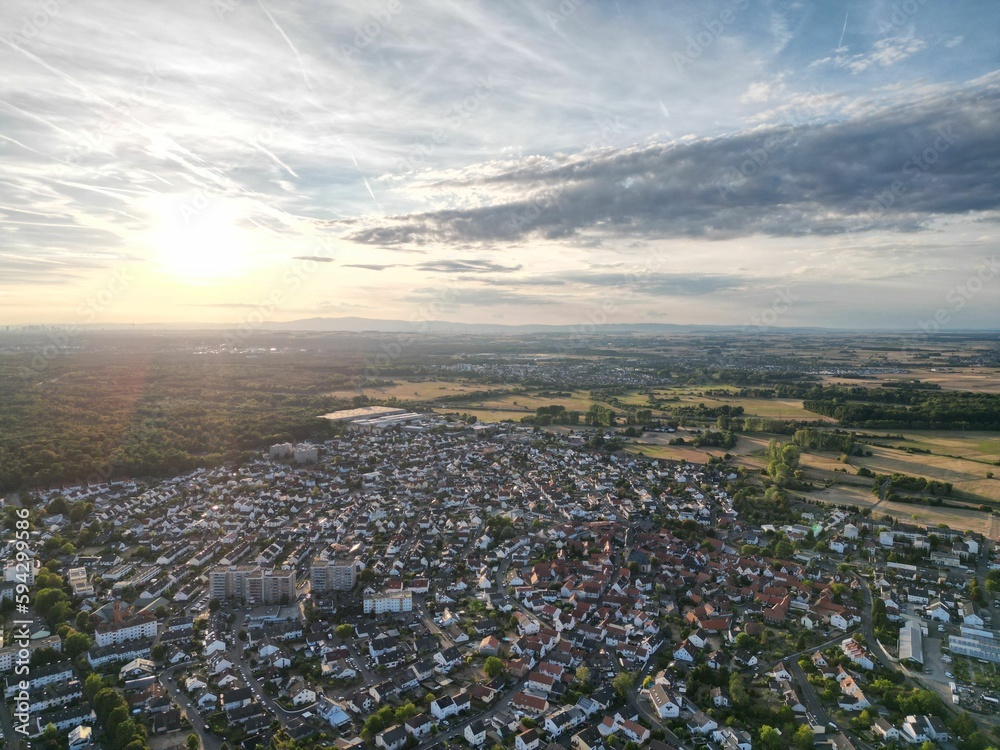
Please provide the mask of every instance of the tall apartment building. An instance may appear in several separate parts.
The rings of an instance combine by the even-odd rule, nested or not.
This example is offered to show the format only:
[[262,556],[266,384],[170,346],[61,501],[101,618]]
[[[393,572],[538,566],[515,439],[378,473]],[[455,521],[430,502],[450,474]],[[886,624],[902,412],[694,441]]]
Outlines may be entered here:
[[264,569],[257,565],[232,565],[230,566],[217,566],[209,571],[209,595],[213,600],[238,599],[247,604],[279,604],[285,597],[289,602],[295,598],[296,578],[294,570],[276,569],[272,568]]
[[312,561],[311,570],[311,591],[318,593],[341,590],[349,590],[353,588],[356,582],[356,570],[353,562],[348,562],[322,559],[317,557]]

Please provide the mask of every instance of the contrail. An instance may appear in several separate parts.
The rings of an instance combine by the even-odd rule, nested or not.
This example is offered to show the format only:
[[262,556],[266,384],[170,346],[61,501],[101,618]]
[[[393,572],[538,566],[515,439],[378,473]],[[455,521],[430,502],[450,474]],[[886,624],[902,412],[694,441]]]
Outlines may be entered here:
[[380,205],[366,177],[362,171],[352,151],[347,147],[348,152],[368,191],[379,210],[382,210]]
[[17,140],[4,135],[0,133],[0,139],[8,141],[20,147],[50,159],[55,159],[49,154],[44,153],[24,144]]
[[66,130],[40,116],[19,107],[0,98],[0,103],[25,116],[42,124],[52,128],[70,139],[74,138],[73,134]]
[[300,55],[297,49],[283,30],[260,0],[257,0],[258,4],[275,28],[283,38],[296,57],[303,79],[308,90],[312,93],[312,89]]
[[299,176],[292,168],[287,165],[273,153],[259,144],[254,143],[253,146],[262,153],[274,161],[278,165],[284,169],[290,174],[298,180]]
[[845,18],[841,36],[838,45],[838,49],[842,48],[844,36],[846,32],[847,23],[848,19],[849,11],[849,5],[845,14]]

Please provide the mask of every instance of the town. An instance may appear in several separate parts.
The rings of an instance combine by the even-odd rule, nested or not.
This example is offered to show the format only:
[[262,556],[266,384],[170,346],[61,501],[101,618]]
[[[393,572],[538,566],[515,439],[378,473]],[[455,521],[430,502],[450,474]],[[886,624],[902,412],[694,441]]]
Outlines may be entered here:
[[[127,748],[137,740],[154,748],[332,747],[351,748],[512,747],[516,750],[634,748],[868,748],[885,745],[986,748],[991,742],[1000,685],[1000,637],[991,629],[1000,565],[981,534],[915,526],[854,508],[803,504],[762,519],[745,488],[752,477],[720,459],[701,465],[592,450],[578,431],[552,433],[519,423],[465,423],[399,409],[364,407],[323,416],[343,429],[336,438],[313,444],[275,444],[248,464],[196,470],[167,480],[120,480],[50,489],[20,498],[33,512],[30,632],[31,665],[26,697],[30,735],[42,746]],[[18,575],[8,532],[3,604],[10,636]],[[8,639],[0,654],[10,708],[22,685],[12,673],[19,648]],[[9,710],[0,714],[3,733],[17,732]]]

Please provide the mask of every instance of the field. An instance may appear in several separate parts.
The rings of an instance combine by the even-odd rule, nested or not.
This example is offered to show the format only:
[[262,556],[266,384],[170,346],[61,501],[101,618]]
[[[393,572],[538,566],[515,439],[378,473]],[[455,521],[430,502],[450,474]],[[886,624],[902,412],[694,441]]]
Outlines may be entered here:
[[919,379],[923,382],[939,385],[942,389],[990,393],[1000,393],[1000,370],[993,368],[950,369],[946,368],[914,368],[903,374],[888,374],[871,381],[862,381],[832,376],[823,379],[824,384],[859,385],[876,385],[883,382],[897,382],[905,380]]
[[[880,433],[866,439],[871,456],[851,458],[849,465],[841,462],[839,453],[807,451],[803,454],[800,467],[815,484],[847,485],[848,495],[871,505],[877,498],[870,494],[871,480],[855,475],[862,466],[878,474],[899,473],[952,483],[955,491],[949,503],[1000,504],[1000,480],[987,478],[987,472],[1000,471],[993,463],[1000,460],[1000,435],[986,432],[936,431]],[[698,448],[689,444],[696,434],[690,429],[681,428],[675,433],[649,433],[628,443],[627,451],[651,457],[698,462],[729,453],[734,463],[756,471],[767,466],[764,452],[770,438],[788,442],[789,436],[760,433],[739,435],[736,445],[727,450],[711,447]],[[703,405],[710,410],[725,405],[742,407],[746,416],[823,421],[833,425],[834,421],[804,410],[801,400],[749,398],[735,396],[737,389],[714,386],[685,386],[654,389],[651,394],[667,408]],[[475,415],[480,421],[519,420],[541,406],[559,404],[570,410],[586,411],[595,402],[586,391],[577,390],[564,397],[541,396],[536,388],[527,391],[482,399],[476,398],[434,406],[437,412],[463,412]],[[411,381],[371,391],[381,397],[432,401],[444,395],[452,396],[486,388],[442,381]],[[617,396],[617,401],[631,406],[648,408],[650,390],[636,389]],[[896,511],[939,515],[948,509],[925,510],[919,505],[901,505]],[[669,446],[670,439],[683,438],[687,444]],[[718,395],[719,390],[730,390],[732,397]],[[666,411],[653,410],[654,417],[664,415]],[[908,448],[929,452],[906,452]]]
[[408,380],[398,382],[394,385],[388,386],[367,386],[361,391],[353,389],[345,389],[332,392],[328,395],[333,398],[350,399],[362,393],[373,400],[394,399],[409,401],[430,401],[446,396],[452,396],[486,389],[487,386],[438,380]]

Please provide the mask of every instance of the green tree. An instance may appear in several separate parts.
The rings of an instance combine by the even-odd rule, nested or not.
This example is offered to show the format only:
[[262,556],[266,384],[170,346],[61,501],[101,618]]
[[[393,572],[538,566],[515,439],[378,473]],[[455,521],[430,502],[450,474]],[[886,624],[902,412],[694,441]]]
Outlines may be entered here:
[[351,638],[354,633],[354,629],[352,625],[345,623],[337,626],[335,630],[335,633],[337,637],[343,640]]
[[764,750],[786,750],[784,741],[779,731],[773,727],[765,724],[761,728],[759,734],[760,743]]
[[194,733],[190,733],[186,739],[186,747],[190,750],[198,750],[200,746],[200,741],[198,736]]
[[811,728],[808,724],[800,724],[792,736],[792,746],[799,750],[808,750],[814,746],[815,736]]
[[623,698],[627,697],[628,693],[633,686],[633,679],[631,675],[626,672],[620,672],[612,681],[612,686],[616,691]]
[[93,627],[91,623],[90,613],[81,610],[76,616],[75,621],[75,628],[81,632],[89,633],[93,631]]
[[87,634],[76,631],[72,631],[65,639],[63,643],[63,650],[66,655],[73,658],[82,653],[86,652],[90,649],[92,644],[90,638]]
[[495,678],[504,672],[505,668],[503,661],[495,656],[491,656],[486,659],[483,667],[485,674],[491,678]]
[[105,687],[101,675],[92,672],[85,678],[82,689],[84,699],[93,706],[94,702],[94,697]]
[[576,680],[583,685],[589,684],[591,674],[589,668],[582,665],[576,669],[575,674]]
[[401,723],[410,718],[417,715],[418,711],[416,705],[411,702],[408,702],[395,710],[394,715],[394,719],[396,723]]
[[121,696],[112,688],[105,687],[97,692],[92,703],[96,714],[102,722],[109,716],[112,710],[123,702]]

